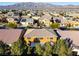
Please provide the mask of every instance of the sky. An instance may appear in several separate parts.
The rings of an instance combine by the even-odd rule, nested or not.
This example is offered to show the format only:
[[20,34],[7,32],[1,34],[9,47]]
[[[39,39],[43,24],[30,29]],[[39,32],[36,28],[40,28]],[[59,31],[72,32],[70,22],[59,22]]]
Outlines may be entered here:
[[12,5],[16,4],[16,2],[0,2],[0,6]]
[[60,5],[79,5],[79,2],[54,2],[51,4]]
[[[51,4],[60,5],[79,5],[79,2],[51,2]],[[16,4],[17,3],[19,2],[0,2],[0,6],[12,5]]]

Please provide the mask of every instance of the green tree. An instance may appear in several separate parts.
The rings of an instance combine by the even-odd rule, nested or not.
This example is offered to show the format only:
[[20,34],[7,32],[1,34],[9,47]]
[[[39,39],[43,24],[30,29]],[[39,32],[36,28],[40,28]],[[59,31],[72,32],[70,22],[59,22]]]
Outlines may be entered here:
[[9,10],[2,10],[4,9],[1,10],[3,14],[5,14],[9,12]]
[[11,45],[11,55],[22,55],[24,47],[21,39],[19,39],[19,40]]
[[37,44],[35,47],[35,54],[39,56],[43,55],[43,49],[40,44]]
[[9,46],[1,41],[0,42],[0,55],[9,55],[10,52],[9,47]]
[[61,39],[59,39],[55,45],[53,49],[53,54],[58,54],[60,56],[64,56],[72,54],[70,53],[72,52],[68,52],[71,51],[71,50],[66,43],[65,40]]
[[52,28],[59,28],[60,24],[58,23],[53,23],[49,26]]
[[44,47],[44,51],[43,55],[48,56],[52,55],[52,51],[53,51],[52,47],[48,41],[47,43],[45,43]]

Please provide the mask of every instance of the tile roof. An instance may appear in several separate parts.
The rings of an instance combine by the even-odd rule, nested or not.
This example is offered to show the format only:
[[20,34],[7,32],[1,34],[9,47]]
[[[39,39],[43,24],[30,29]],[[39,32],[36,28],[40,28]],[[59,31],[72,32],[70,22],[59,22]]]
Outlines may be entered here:
[[39,20],[41,20],[46,19],[51,20],[52,16],[50,14],[46,14],[42,16]]
[[64,23],[68,21],[62,17],[53,17],[53,20],[56,20],[57,19],[61,21],[61,23]]
[[76,44],[74,45],[79,46],[79,31],[73,30],[57,30],[57,31],[60,35],[62,38],[71,38],[69,39],[73,40],[73,44]]
[[19,38],[21,34],[22,30],[23,29],[0,29],[0,40],[7,44],[10,44],[17,41]]
[[55,36],[56,38],[55,31],[54,33],[53,29],[28,29],[25,34],[24,37],[35,37],[33,36],[38,37],[51,37]]

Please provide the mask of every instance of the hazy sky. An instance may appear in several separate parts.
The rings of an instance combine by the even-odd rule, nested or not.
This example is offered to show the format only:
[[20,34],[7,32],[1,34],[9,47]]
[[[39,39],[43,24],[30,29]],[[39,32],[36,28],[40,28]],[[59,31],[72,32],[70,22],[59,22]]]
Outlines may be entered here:
[[[52,4],[59,5],[79,5],[79,2],[52,2]],[[12,5],[18,3],[16,2],[0,2],[0,6]]]
[[51,4],[60,5],[79,5],[79,2],[54,2]]
[[15,2],[0,2],[0,6],[12,5],[17,3]]

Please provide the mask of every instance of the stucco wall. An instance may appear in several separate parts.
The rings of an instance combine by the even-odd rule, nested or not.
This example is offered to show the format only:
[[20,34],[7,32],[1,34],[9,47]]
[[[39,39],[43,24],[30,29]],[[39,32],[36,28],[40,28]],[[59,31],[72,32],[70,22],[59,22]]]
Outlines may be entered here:
[[[47,37],[42,37],[44,38],[40,38],[39,41],[43,43],[50,42],[51,41],[55,43],[56,43],[57,39],[57,37],[54,37],[51,39]],[[28,39],[28,38],[25,37],[24,39],[27,44],[29,44],[29,40],[30,42],[34,42],[34,38],[35,38],[37,37],[32,37]]]

